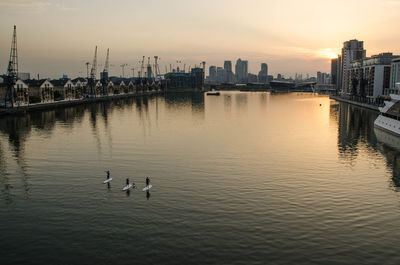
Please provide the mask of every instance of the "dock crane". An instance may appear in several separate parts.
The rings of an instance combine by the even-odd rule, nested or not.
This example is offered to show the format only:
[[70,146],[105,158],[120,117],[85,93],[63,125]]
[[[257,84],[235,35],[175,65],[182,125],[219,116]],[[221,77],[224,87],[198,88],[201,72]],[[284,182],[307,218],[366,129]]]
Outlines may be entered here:
[[124,72],[125,66],[129,65],[125,63],[119,66],[122,68],[122,78],[124,78]]
[[154,56],[155,63],[154,66],[155,77],[158,77],[156,76],[160,75],[160,71],[158,61],[160,58],[158,56]]
[[94,85],[95,87],[95,83],[97,72],[97,45],[95,48],[95,52],[92,66],[90,74],[89,84],[90,86],[90,93],[92,97],[96,97],[94,96],[96,95]]
[[149,81],[149,83],[152,78],[152,68],[150,62],[150,57],[148,57],[147,72],[147,77]]
[[144,71],[144,64],[145,56],[142,57],[141,66],[141,76],[142,74],[144,78],[144,73],[143,75]]
[[84,63],[86,64],[87,72],[87,79],[89,79],[89,67],[90,63],[88,62]]
[[109,80],[108,76],[109,68],[109,49],[107,49],[107,52],[105,64],[103,71],[101,75],[101,81],[103,89],[103,94],[106,95],[108,94],[107,85]]
[[10,53],[9,62],[7,70],[7,90],[5,100],[5,106],[7,106],[7,100],[11,105],[11,107],[14,107],[14,103],[15,99],[14,94],[14,86],[17,80],[18,74],[18,61],[17,42],[16,31],[16,27],[14,24],[14,29],[13,33],[11,49]]
[[107,72],[108,74],[109,68],[109,47],[107,50],[106,60],[105,62],[105,66],[103,72]]

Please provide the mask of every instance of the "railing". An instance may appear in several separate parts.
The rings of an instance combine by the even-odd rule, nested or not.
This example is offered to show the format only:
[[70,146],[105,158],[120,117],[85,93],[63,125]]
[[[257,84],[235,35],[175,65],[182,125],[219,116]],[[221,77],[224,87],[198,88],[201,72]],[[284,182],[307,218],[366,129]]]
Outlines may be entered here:
[[337,95],[342,98],[360,103],[368,104],[374,106],[383,107],[384,105],[384,99],[380,98],[373,98],[363,97],[355,95],[347,95],[343,94],[341,95]]

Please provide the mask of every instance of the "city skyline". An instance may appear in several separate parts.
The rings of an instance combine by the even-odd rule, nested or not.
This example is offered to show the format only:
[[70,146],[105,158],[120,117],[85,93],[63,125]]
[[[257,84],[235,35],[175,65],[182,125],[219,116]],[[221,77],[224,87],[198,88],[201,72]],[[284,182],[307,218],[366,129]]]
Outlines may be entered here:
[[[63,73],[72,76],[85,75],[86,69],[85,62],[92,60],[94,47],[99,45],[98,64],[104,64],[106,50],[110,47],[110,61],[115,66],[110,69],[110,75],[120,75],[121,71],[119,64],[126,63],[136,67],[142,55],[153,57],[157,55],[161,57],[160,63],[163,73],[165,65],[178,61],[193,66],[203,61],[207,61],[207,65],[221,65],[225,60],[235,61],[239,58],[249,61],[249,72],[257,75],[261,63],[266,62],[269,66],[269,72],[274,75],[281,73],[287,76],[293,76],[297,73],[314,74],[318,71],[330,72],[330,59],[339,54],[344,41],[356,38],[364,41],[368,56],[384,52],[400,53],[399,43],[400,38],[396,32],[396,7],[400,7],[400,1],[340,1],[321,3],[313,0],[300,2],[286,1],[278,3],[254,0],[243,3],[239,1],[202,1],[201,5],[185,5],[179,0],[171,1],[167,4],[160,1],[118,1],[111,3],[104,1],[32,1],[0,1],[1,10],[0,45],[0,73],[6,73],[13,24],[17,24],[20,72],[30,72],[33,76],[38,73],[45,77],[60,77]],[[357,8],[361,12],[351,12]],[[289,5],[294,8],[285,9]]]

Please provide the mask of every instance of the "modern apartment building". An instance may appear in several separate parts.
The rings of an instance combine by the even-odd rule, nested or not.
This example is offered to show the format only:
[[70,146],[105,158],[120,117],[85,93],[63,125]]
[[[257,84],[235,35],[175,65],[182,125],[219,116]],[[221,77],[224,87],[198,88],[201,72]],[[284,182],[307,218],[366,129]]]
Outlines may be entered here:
[[359,41],[355,39],[354,40],[350,40],[343,43],[342,53],[341,58],[341,93],[344,94],[350,94],[351,90],[351,85],[349,82],[349,78],[348,74],[350,69],[350,66],[352,61],[364,59],[366,56],[366,51],[363,46],[363,41]]
[[362,97],[366,97],[375,99],[380,96],[388,93],[387,90],[390,86],[390,82],[391,64],[394,57],[392,53],[381,53],[381,54],[362,59],[352,61],[350,64],[350,68],[346,71],[345,75],[343,75],[347,77],[346,83],[349,84],[349,94],[358,96]]

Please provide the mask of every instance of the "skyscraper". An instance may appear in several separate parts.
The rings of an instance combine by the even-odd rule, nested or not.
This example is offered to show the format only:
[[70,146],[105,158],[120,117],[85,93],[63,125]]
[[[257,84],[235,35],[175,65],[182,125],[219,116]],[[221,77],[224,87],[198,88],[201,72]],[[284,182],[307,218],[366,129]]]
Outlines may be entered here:
[[215,82],[217,77],[217,70],[216,66],[210,66],[209,69],[209,81],[211,82]]
[[226,74],[225,75],[225,71],[224,68],[221,67],[217,67],[217,82],[222,83],[224,82]]
[[344,42],[342,50],[342,54],[341,59],[342,57],[341,72],[341,85],[342,83],[341,89],[342,93],[349,94],[351,90],[351,82],[350,77],[348,74],[348,70],[350,70],[350,63],[355,60],[365,59],[366,55],[366,51],[363,46],[363,41],[359,41],[355,39]]
[[338,58],[335,58],[331,60],[331,84],[336,85],[337,79],[337,72]]
[[232,62],[230,61],[224,61],[225,78],[224,82],[229,82],[227,83],[233,82],[233,77],[232,66]]
[[236,62],[235,68],[235,72],[236,80],[238,83],[245,83],[247,82],[248,70],[248,61],[246,60],[242,60],[239,58]]
[[261,70],[258,75],[258,82],[261,83],[268,83],[268,65],[266,63],[262,63],[261,66]]

